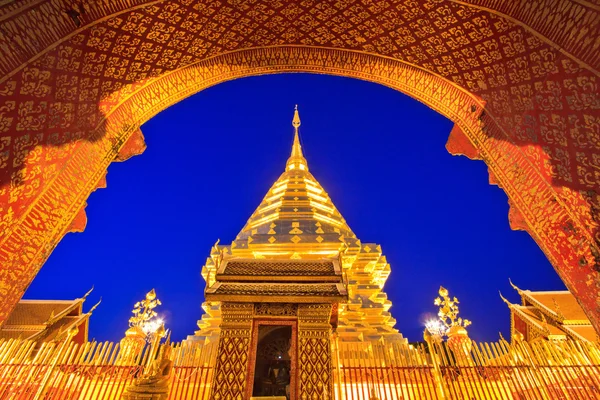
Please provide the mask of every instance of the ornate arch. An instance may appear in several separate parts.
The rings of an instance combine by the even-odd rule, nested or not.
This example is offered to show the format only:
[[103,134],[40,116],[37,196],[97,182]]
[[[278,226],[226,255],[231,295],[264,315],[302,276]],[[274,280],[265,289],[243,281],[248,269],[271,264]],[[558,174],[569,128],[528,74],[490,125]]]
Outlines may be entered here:
[[[85,225],[85,200],[96,187],[103,187],[108,163],[142,152],[144,145],[139,126],[162,109],[204,88],[231,79],[258,74],[301,71],[354,77],[386,85],[416,98],[456,122],[446,147],[453,153],[484,160],[490,169],[490,182],[503,187],[509,198],[511,227],[529,231],[598,328],[599,319],[598,234],[597,216],[600,149],[596,71],[590,66],[598,60],[584,50],[591,48],[568,42],[569,37],[551,29],[534,35],[522,27],[530,18],[518,9],[505,10],[516,23],[498,16],[479,3],[480,10],[453,2],[429,1],[370,7],[352,0],[335,7],[325,2],[198,3],[182,0],[131,4],[119,3],[122,9],[94,5],[92,10],[71,9],[68,13],[46,8],[50,27],[19,35],[19,27],[35,26],[41,16],[33,12],[42,3],[31,0],[19,4],[25,8],[0,7],[0,20],[19,41],[11,42],[10,55],[0,67],[9,72],[0,82],[0,261],[1,320],[9,312],[65,232],[82,230]],[[588,14],[577,20],[579,33],[592,20],[594,8],[579,3],[572,7],[587,8]],[[42,43],[48,48],[35,56]]]

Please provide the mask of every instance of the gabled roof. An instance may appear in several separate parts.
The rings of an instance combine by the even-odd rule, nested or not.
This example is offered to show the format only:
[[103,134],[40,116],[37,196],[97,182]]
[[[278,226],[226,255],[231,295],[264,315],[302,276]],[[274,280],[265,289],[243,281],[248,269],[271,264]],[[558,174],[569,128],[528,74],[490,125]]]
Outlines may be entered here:
[[548,317],[556,320],[566,325],[589,325],[590,323],[588,318],[574,296],[568,291],[539,291],[523,290],[519,288],[511,282],[512,287],[518,292],[522,299],[522,304],[535,306]]
[[543,308],[549,313],[553,314],[565,324],[589,324],[589,320],[573,295],[568,291],[551,291],[541,292],[523,291],[523,295],[532,303],[539,307]]
[[543,338],[565,340],[567,336],[577,340],[598,341],[598,336],[572,294],[568,291],[533,291],[520,289],[511,282],[511,284],[521,297],[522,305],[512,304],[500,294],[502,299],[516,315],[532,329],[536,330]]
[[564,326],[565,331],[571,336],[581,340],[585,340],[593,342],[600,342],[600,339],[598,335],[592,325],[570,325],[568,326]]
[[0,329],[0,339],[14,339],[35,340],[41,342],[58,339],[75,327],[87,322],[93,310],[97,307],[99,303],[92,307],[87,313],[83,314],[83,304],[91,290],[81,298],[70,300],[20,300],[3,325]]
[[543,318],[540,312],[534,307],[529,306],[512,305],[512,309],[517,312],[517,313],[525,322],[544,335],[550,338],[566,338],[566,333],[557,327],[547,323]]
[[16,306],[2,327],[19,326],[45,325],[53,321],[61,318],[72,311],[83,303],[83,299],[77,299],[73,300],[60,301],[54,300],[21,300]]

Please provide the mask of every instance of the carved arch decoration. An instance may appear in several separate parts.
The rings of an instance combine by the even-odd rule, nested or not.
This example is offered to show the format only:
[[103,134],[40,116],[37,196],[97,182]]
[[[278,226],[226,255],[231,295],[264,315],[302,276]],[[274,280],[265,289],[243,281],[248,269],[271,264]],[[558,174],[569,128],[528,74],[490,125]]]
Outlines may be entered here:
[[23,0],[0,5],[0,233],[0,321],[4,319],[64,234],[85,228],[85,200],[95,188],[105,186],[106,169],[111,162],[125,160],[145,147],[139,126],[158,112],[199,90],[226,80],[267,73],[303,71],[352,77],[383,84],[416,98],[456,122],[447,145],[449,151],[487,162],[491,182],[505,189],[511,205],[509,218],[512,228],[529,231],[598,328],[600,322],[599,233],[600,195],[600,130],[598,76],[600,24],[600,5],[590,0],[546,0],[507,3],[499,0],[374,2],[349,0],[332,3],[310,0],[295,2],[273,1],[135,1],[44,2],[37,0]]

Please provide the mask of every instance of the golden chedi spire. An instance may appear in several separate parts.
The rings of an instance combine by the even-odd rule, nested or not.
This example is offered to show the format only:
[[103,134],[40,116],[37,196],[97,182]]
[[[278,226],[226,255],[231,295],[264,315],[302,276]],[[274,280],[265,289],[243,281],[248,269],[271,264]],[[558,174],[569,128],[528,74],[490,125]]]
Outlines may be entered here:
[[299,129],[301,122],[299,115],[298,106],[295,106],[293,121],[292,119],[292,125],[295,131],[294,136],[291,154],[287,162],[286,167],[286,171],[297,170],[308,170],[307,162],[303,155],[300,143],[299,136]]
[[273,185],[232,244],[231,251],[239,256],[272,256],[284,258],[310,258],[314,255],[335,255],[343,248],[348,240],[356,241],[356,237],[325,191],[309,171],[307,162],[303,154],[299,138],[300,116],[296,105],[292,122],[294,136],[291,153],[286,163],[285,171]]

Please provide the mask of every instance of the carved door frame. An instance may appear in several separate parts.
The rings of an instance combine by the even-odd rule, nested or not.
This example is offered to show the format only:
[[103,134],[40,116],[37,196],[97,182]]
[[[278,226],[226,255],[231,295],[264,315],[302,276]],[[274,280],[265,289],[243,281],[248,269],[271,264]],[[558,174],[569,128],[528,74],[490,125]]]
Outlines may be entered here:
[[263,318],[257,318],[253,320],[252,331],[252,335],[250,343],[250,351],[249,355],[246,388],[246,394],[245,398],[249,400],[252,396],[254,380],[258,340],[259,325],[291,326],[292,331],[290,349],[291,360],[290,369],[290,400],[296,400],[297,386],[297,343],[298,323],[297,319]]

